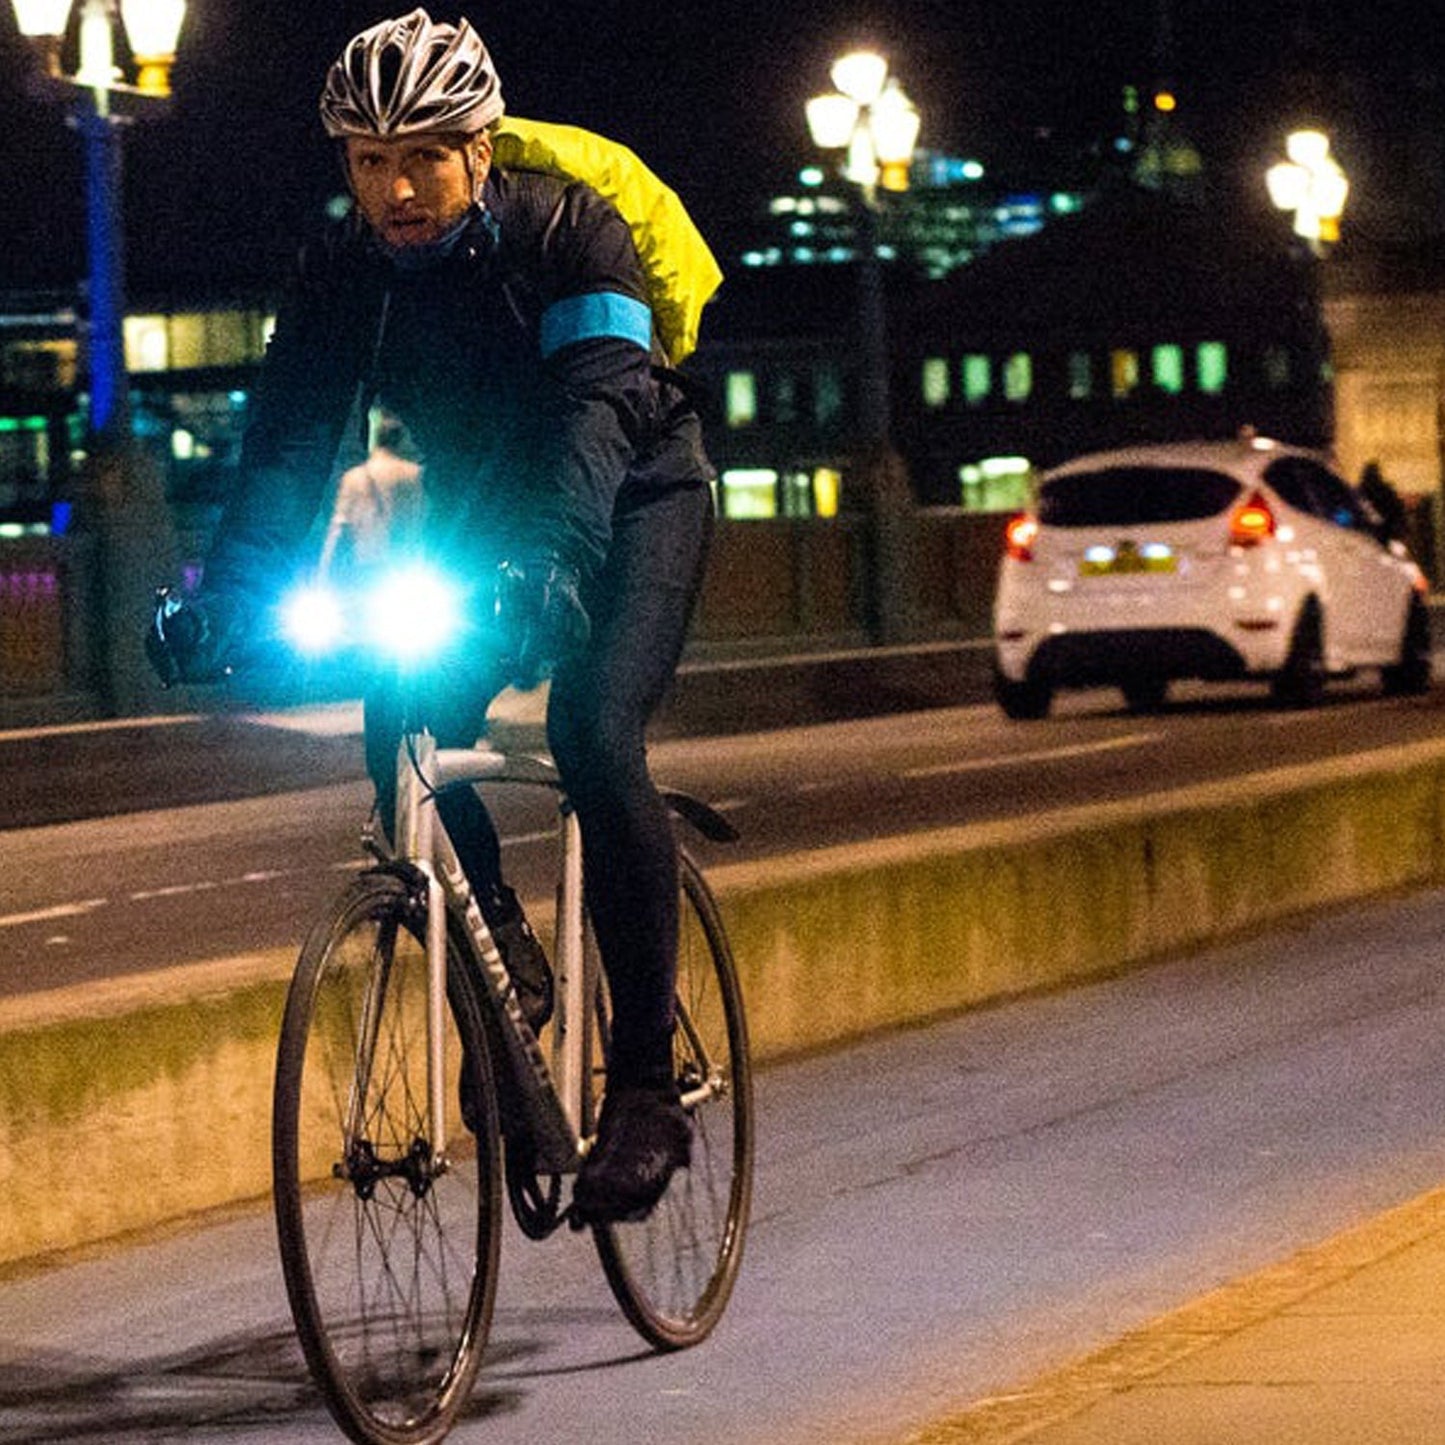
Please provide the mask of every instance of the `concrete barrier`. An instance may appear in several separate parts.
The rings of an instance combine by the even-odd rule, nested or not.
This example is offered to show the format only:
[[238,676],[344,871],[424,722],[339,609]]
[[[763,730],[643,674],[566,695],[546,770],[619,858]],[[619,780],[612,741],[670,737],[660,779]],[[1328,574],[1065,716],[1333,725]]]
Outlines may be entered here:
[[[1011,995],[1102,976],[1324,906],[1445,881],[1445,747],[1445,741],[1392,748],[1319,765],[1276,769],[1229,781],[980,825],[939,830],[711,869],[742,973],[756,1055],[762,1060],[838,1044],[869,1031],[919,1022]],[[269,1110],[274,1047],[292,955],[287,950],[0,1001],[0,1263],[20,1261],[266,1195],[269,1188]]]

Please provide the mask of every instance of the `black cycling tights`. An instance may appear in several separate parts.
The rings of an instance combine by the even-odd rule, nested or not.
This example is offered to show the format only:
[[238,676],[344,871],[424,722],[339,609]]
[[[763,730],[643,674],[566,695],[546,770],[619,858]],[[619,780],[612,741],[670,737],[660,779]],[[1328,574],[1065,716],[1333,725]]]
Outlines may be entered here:
[[[552,684],[547,720],[548,742],[582,827],[587,899],[613,1001],[612,1084],[660,1085],[670,1080],[678,918],[678,864],[671,819],[648,770],[644,731],[675,673],[701,580],[711,522],[711,492],[701,483],[617,507],[608,561],[583,592],[593,629],[586,650],[559,670]],[[468,788],[440,796],[439,809],[470,881],[484,898],[500,872],[500,849],[494,825],[476,794]],[[485,710],[495,690],[471,668],[463,680],[453,671],[443,679],[431,711],[439,746],[469,746],[484,731]],[[366,698],[366,755],[382,818],[390,825],[395,803],[395,752],[400,726],[395,697],[382,691]]]

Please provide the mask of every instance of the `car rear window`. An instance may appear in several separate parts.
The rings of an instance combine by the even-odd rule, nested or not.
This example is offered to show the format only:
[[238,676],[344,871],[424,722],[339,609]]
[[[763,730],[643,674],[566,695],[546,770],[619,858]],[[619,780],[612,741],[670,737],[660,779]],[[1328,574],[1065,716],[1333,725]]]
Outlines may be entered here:
[[1203,468],[1128,466],[1073,473],[1045,483],[1040,492],[1038,516],[1045,525],[1071,527],[1173,522],[1206,518],[1224,511],[1237,498],[1242,486],[1226,474]]

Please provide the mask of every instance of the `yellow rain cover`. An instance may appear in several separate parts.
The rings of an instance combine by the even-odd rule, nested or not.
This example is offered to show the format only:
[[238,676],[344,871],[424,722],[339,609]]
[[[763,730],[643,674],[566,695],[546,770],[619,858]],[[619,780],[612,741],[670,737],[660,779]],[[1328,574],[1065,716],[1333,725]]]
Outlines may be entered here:
[[614,204],[630,227],[647,279],[652,307],[669,362],[677,366],[696,349],[702,310],[723,279],[719,266],[676,193],[663,183],[628,147],[578,127],[526,120],[507,114],[495,134],[494,162],[504,168],[538,171],[587,184]]

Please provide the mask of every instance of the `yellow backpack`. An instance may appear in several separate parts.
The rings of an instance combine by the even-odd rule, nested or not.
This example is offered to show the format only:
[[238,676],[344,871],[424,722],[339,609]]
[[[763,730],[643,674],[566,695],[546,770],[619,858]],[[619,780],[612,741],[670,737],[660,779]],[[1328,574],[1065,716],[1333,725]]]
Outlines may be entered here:
[[721,282],[723,273],[679,198],[628,147],[577,127],[528,120],[506,115],[494,136],[494,161],[503,168],[532,170],[586,183],[614,205],[630,227],[645,273],[656,324],[670,363],[676,367],[696,348],[702,310]]

